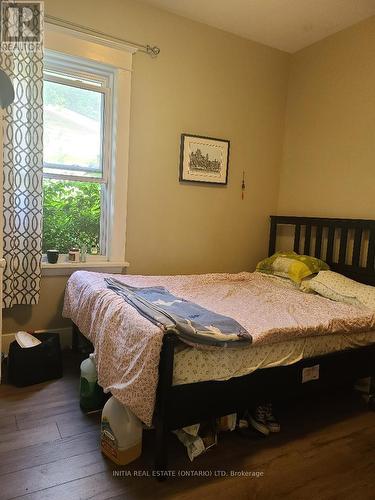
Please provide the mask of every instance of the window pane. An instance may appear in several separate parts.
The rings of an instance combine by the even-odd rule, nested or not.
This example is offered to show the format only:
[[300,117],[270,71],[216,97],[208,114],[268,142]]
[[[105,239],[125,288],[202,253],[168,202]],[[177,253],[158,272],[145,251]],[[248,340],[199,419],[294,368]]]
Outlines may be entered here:
[[102,151],[103,103],[104,97],[102,93],[44,80],[44,172],[49,173],[98,177],[102,177]]
[[100,184],[93,182],[68,181],[49,179],[43,179],[44,200],[43,207],[44,211],[43,218],[43,250],[44,254],[48,249],[57,249],[61,253],[67,253],[72,246],[80,246],[85,243],[90,251],[93,245],[99,246],[100,238],[101,196],[101,188]]

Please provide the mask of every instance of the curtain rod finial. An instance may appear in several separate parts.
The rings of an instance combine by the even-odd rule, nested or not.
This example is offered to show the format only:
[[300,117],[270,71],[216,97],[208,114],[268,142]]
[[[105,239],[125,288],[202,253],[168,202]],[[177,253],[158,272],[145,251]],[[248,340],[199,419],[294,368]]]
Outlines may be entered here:
[[153,46],[147,45],[147,53],[151,55],[152,57],[156,57],[158,56],[160,52],[160,48],[156,46]]

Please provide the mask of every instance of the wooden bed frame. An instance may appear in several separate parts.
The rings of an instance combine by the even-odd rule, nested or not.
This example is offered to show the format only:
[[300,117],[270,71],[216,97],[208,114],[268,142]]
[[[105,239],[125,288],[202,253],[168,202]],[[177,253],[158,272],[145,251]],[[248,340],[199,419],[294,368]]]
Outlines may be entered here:
[[[322,356],[306,359],[292,365],[273,368],[259,369],[250,374],[225,381],[211,381],[173,386],[173,367],[175,346],[180,342],[174,334],[169,333],[164,336],[159,367],[159,378],[154,418],[156,433],[155,460],[155,470],[166,471],[168,464],[168,432],[195,423],[236,412],[241,412],[266,399],[272,401],[283,400],[304,393],[319,392],[352,382],[359,378],[371,377],[370,406],[374,407],[375,382],[375,345],[338,352]],[[334,270],[363,283],[375,285],[375,221],[369,220],[271,216],[269,244],[269,256],[275,252],[279,226],[290,225],[294,230],[294,251],[322,258]],[[304,368],[319,365],[319,379],[302,384],[302,372]],[[361,266],[363,260],[367,265]],[[333,257],[338,252],[338,258]]]

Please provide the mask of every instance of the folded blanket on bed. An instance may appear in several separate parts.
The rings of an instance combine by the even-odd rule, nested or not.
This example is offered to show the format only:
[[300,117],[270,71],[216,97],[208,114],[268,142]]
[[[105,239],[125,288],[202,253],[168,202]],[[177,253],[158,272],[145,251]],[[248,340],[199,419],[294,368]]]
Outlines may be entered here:
[[170,293],[166,288],[159,286],[138,288],[131,286],[112,278],[105,278],[108,287],[123,298],[126,302],[132,306],[143,316],[166,331],[173,331],[179,336],[181,340],[189,344],[201,344],[219,347],[241,347],[245,343],[251,343],[252,339],[250,334],[234,319],[216,313]]

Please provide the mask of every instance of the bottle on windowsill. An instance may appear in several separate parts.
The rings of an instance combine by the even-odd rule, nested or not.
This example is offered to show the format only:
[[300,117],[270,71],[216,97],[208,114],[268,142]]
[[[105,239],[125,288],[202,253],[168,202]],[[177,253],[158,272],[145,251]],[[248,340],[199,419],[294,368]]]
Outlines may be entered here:
[[80,251],[78,247],[73,247],[69,250],[68,257],[69,262],[75,263],[80,261]]

